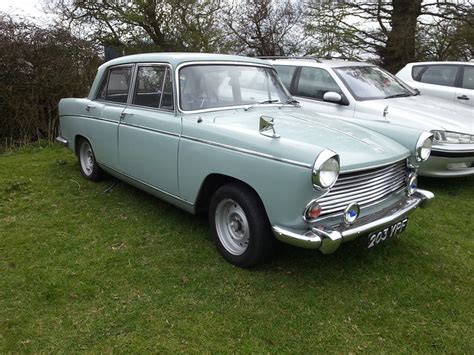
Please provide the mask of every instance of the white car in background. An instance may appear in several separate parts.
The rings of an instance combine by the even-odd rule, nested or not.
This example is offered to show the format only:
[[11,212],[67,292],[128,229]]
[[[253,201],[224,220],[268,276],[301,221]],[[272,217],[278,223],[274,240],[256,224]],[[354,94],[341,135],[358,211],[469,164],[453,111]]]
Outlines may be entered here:
[[408,64],[395,75],[414,88],[418,89],[422,94],[427,95],[435,96],[470,106],[474,106],[474,62],[419,62]]
[[472,107],[461,105],[434,97],[422,95],[401,80],[377,66],[368,63],[339,60],[323,60],[315,58],[297,58],[263,57],[271,62],[278,72],[282,82],[303,107],[319,114],[330,115],[337,119],[343,117],[348,120],[387,135],[395,130],[397,126],[401,126],[430,131],[435,135],[431,156],[428,161],[422,164],[419,171],[420,175],[436,177],[456,177],[474,175],[474,111]]

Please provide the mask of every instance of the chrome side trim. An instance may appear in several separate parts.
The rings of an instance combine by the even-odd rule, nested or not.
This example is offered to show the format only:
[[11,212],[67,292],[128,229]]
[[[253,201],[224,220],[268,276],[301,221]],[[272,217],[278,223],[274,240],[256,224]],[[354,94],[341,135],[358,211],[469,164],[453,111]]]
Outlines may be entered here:
[[194,203],[188,202],[190,201],[185,200],[180,197],[166,191],[160,189],[141,180],[119,171],[105,164],[101,163],[98,162],[99,165],[104,168],[115,173],[116,174],[128,178],[126,179],[132,180],[141,185],[142,185],[159,193],[167,196],[186,204],[190,206],[194,206]]
[[121,126],[126,126],[134,128],[139,129],[150,131],[162,134],[176,137],[180,137],[180,135],[176,133],[165,131],[153,128],[151,128],[135,124],[127,123],[124,121],[122,121]]
[[117,121],[104,118],[94,117],[96,116],[85,115],[79,114],[75,114],[73,115],[62,115],[59,117],[79,117],[96,120],[101,121],[103,121],[117,124],[118,126],[119,122],[117,119]]
[[244,148],[240,148],[220,143],[210,141],[192,137],[183,135],[180,138],[214,146],[225,149],[242,153],[255,156],[272,160],[284,163],[301,167],[311,169],[312,165],[301,162],[283,158],[276,157],[271,155],[250,150]]

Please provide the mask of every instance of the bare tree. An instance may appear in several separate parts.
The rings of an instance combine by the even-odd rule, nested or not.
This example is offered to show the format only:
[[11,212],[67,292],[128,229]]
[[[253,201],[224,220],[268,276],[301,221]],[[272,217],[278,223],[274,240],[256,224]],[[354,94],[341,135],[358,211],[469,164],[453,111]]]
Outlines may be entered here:
[[226,24],[231,30],[237,52],[249,55],[284,55],[293,54],[299,51],[301,47],[303,34],[302,27],[299,25],[302,18],[302,9],[300,4],[291,0],[246,0],[234,4],[226,13]]
[[84,31],[89,32],[91,39],[106,45],[149,45],[154,51],[222,51],[223,35],[222,29],[217,20],[217,16],[221,9],[221,0],[145,0],[127,1],[65,0],[52,0],[49,5],[50,10],[60,14],[63,21]]
[[[306,29],[316,42],[327,43],[328,36],[333,38],[335,42],[339,42],[338,46],[329,47],[325,50],[337,52],[344,55],[351,52],[372,54],[379,57],[381,65],[393,72],[397,71],[407,63],[418,59],[417,34],[426,30],[438,20],[462,22],[472,27],[472,14],[473,8],[471,0],[448,0],[444,1],[428,0],[418,0],[336,1],[312,0],[308,8],[309,24]],[[315,47],[312,52],[317,52],[319,48]]]

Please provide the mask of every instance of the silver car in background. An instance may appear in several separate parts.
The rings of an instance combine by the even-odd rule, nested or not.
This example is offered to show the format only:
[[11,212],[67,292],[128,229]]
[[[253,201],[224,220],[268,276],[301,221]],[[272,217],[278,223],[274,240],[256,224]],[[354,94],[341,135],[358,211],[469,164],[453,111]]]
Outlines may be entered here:
[[395,75],[414,88],[418,89],[423,95],[428,95],[443,98],[455,102],[473,107],[474,105],[474,62],[419,62],[408,64]]
[[282,81],[294,97],[298,99],[304,108],[332,116],[336,119],[343,117],[350,121],[387,135],[398,126],[408,127],[432,132],[435,138],[430,159],[422,165],[419,171],[420,175],[436,177],[456,177],[474,175],[474,111],[471,107],[428,96],[423,95],[393,75],[374,65],[368,63],[339,60],[323,60],[312,58],[267,58],[277,70]]

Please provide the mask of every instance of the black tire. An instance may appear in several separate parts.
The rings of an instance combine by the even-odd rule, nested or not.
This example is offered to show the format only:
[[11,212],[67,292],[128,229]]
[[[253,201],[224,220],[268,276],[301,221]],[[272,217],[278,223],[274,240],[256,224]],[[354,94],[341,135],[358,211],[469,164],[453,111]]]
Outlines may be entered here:
[[[212,197],[209,210],[209,221],[211,233],[215,244],[221,255],[229,262],[237,266],[244,268],[248,268],[254,266],[263,262],[273,255],[277,241],[272,234],[270,224],[263,205],[258,195],[250,188],[242,184],[234,183],[230,183],[219,188]],[[240,218],[245,220],[234,222],[234,218]],[[235,239],[234,236],[242,239]],[[242,236],[237,234],[242,232]],[[242,238],[245,234],[246,238]]]
[[87,139],[83,138],[79,138],[77,145],[77,151],[76,151],[79,163],[80,169],[81,174],[85,179],[93,181],[98,181],[102,179],[105,175],[104,171],[100,167],[97,163],[93,149],[91,143]]

